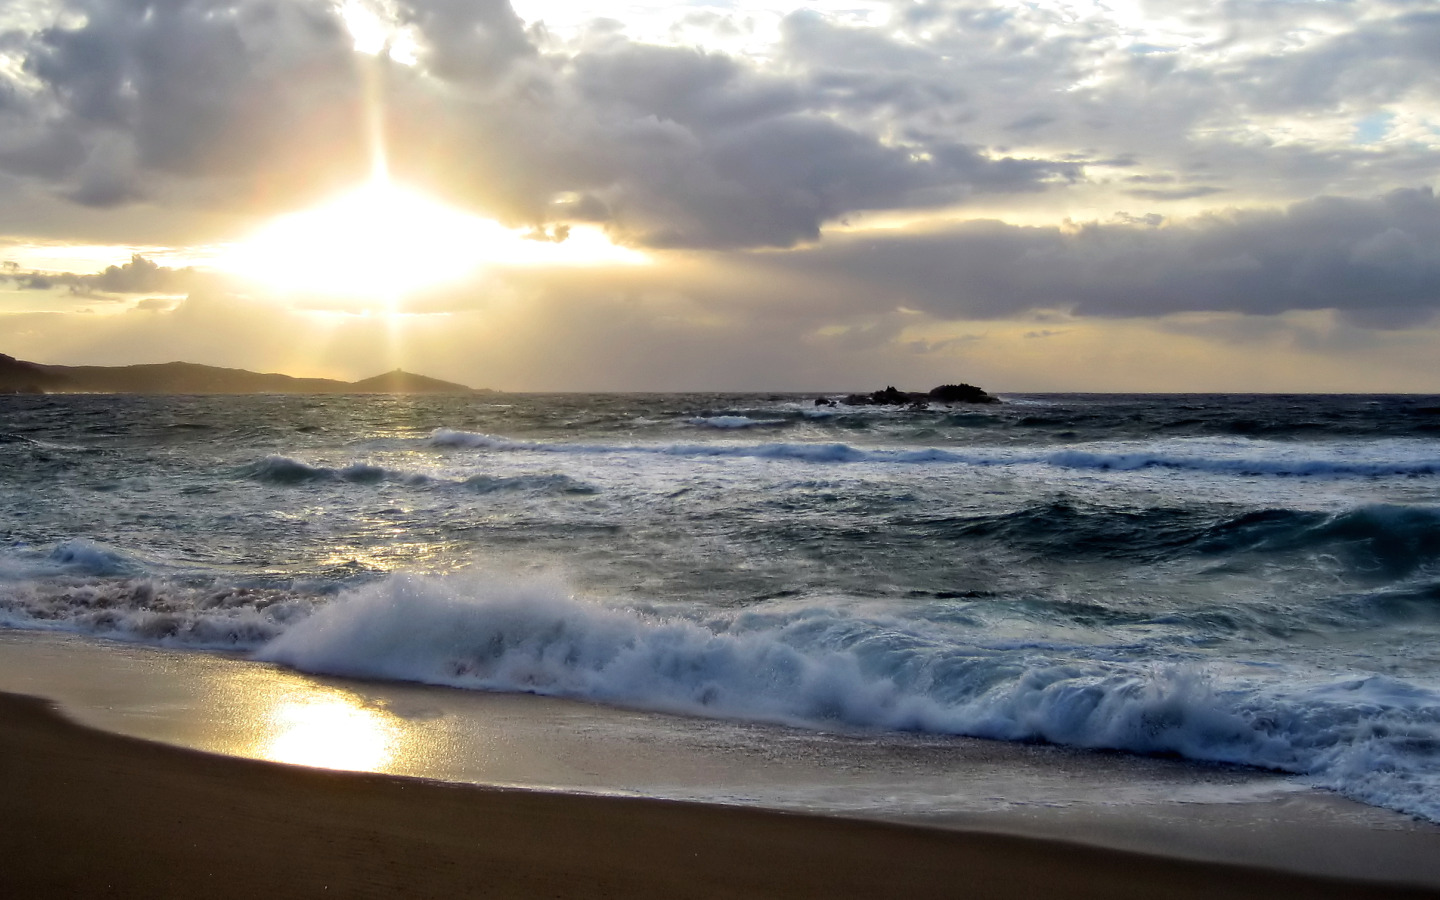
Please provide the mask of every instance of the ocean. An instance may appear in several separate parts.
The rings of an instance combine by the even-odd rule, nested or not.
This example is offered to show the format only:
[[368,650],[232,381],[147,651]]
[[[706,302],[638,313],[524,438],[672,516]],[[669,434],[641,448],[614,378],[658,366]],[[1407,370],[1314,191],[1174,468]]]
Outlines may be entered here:
[[918,409],[814,405],[814,395],[483,394],[471,396],[0,396],[0,623],[10,644],[65,633],[105,654],[148,648],[326,676],[559,698],[741,728],[753,744],[813,732],[943,751],[952,736],[1165,758],[1201,767],[1259,767],[1370,805],[1440,823],[1440,397],[1343,395],[1004,395],[1002,404]]

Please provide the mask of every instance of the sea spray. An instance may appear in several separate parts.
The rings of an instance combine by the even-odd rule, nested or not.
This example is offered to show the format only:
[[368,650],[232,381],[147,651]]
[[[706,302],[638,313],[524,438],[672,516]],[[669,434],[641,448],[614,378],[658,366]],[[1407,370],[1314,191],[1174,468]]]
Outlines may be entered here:
[[580,599],[554,579],[507,579],[470,575],[445,578],[398,576],[359,589],[299,622],[258,650],[257,657],[312,672],[574,698],[654,710],[819,728],[926,732],[1174,755],[1199,761],[1250,765],[1303,774],[1334,790],[1440,820],[1440,769],[1432,749],[1440,744],[1440,699],[1433,691],[1394,680],[1368,684],[1371,701],[1357,708],[1353,689],[1322,682],[1283,692],[1243,677],[1217,676],[1203,664],[1128,664],[1031,653],[1024,657],[996,653],[982,641],[940,643],[917,634],[893,639],[915,623],[856,619],[823,606],[808,606],[761,620],[741,615],[700,620]]

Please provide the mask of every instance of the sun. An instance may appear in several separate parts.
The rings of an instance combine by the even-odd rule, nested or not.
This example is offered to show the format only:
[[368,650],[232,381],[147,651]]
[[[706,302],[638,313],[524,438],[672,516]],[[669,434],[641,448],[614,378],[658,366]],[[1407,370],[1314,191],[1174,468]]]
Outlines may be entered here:
[[233,249],[223,266],[245,277],[288,292],[349,297],[374,300],[394,300],[463,278],[480,266],[486,245],[507,231],[497,224],[446,206],[379,178],[316,207],[276,218]]
[[566,228],[564,239],[535,240],[534,229],[513,229],[447,205],[378,175],[361,186],[310,209],[279,216],[221,254],[217,267],[277,293],[342,299],[397,309],[405,298],[467,280],[481,270],[508,267],[634,265],[649,262],[642,253],[613,244],[600,228],[581,225]]

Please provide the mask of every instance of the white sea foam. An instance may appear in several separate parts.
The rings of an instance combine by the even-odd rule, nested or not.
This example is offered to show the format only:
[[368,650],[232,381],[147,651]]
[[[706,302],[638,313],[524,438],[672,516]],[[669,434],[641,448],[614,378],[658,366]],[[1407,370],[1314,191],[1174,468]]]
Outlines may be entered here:
[[73,632],[115,639],[194,649],[250,650],[280,635],[288,623],[311,614],[316,600],[279,590],[215,589],[191,586],[161,578],[144,576],[100,579],[73,576],[63,581],[35,581],[0,585],[0,627]]
[[1393,679],[1294,686],[1222,678],[1196,664],[1168,666],[1055,658],[1032,652],[1023,662],[982,642],[938,641],[897,621],[864,621],[814,602],[781,615],[719,617],[705,621],[648,613],[575,598],[555,582],[404,576],[366,586],[289,628],[258,651],[258,657],[313,672],[573,697],[658,710],[817,727],[920,731],[1182,755],[1190,759],[1253,765],[1309,775],[1320,784],[1364,800],[1440,821],[1440,766],[1432,749],[1440,740],[1440,693]]
[[[1440,474],[1440,457],[1431,443],[1393,441],[1359,448],[1352,446],[1326,453],[1322,446],[1308,445],[1298,450],[1291,444],[1257,441],[1175,440],[1162,445],[1092,444],[1045,452],[1004,448],[866,448],[838,442],[758,442],[666,443],[623,445],[515,441],[488,434],[438,429],[427,439],[430,446],[487,450],[589,455],[614,454],[658,454],[686,457],[781,459],[820,463],[930,464],[979,467],[1047,466],[1059,469],[1121,472],[1163,469],[1243,476],[1332,477],[1414,477]],[[739,417],[712,417],[689,422],[717,428],[736,429],[776,423]]]
[[546,445],[523,442],[517,442],[506,438],[480,433],[444,428],[439,428],[432,432],[427,441],[432,446],[499,450],[516,449],[544,449]]
[[976,625],[944,628],[903,617],[902,607],[863,615],[843,603],[804,598],[754,611],[677,615],[578,598],[556,579],[495,579],[475,575],[391,576],[330,600],[292,590],[198,587],[165,577],[126,555],[88,542],[67,542],[50,553],[14,549],[4,557],[10,578],[0,584],[0,626],[67,630],[172,646],[252,650],[256,657],[312,672],[570,697],[661,711],[812,727],[951,734],[1178,755],[1194,760],[1246,764],[1296,773],[1360,800],[1440,821],[1440,692],[1433,686],[1382,676],[1338,678],[1271,665],[1242,677],[1199,661],[1169,665],[1144,652],[1108,653],[1054,639],[1017,641]]
[[783,419],[756,419],[741,415],[716,415],[714,416],[702,416],[692,417],[686,420],[688,424],[696,426],[720,429],[746,429],[750,428],[779,427],[788,425],[790,421]]

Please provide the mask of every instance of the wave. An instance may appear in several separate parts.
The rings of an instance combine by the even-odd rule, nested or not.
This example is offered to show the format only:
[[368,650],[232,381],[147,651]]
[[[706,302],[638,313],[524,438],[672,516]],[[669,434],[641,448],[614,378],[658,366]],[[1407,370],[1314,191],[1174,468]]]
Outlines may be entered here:
[[499,436],[441,428],[434,431],[425,442],[431,447],[569,454],[653,454],[688,457],[780,459],[817,463],[882,463],[912,465],[933,464],[984,467],[1047,466],[1059,469],[1101,471],[1184,470],[1236,476],[1319,477],[1416,477],[1440,474],[1440,456],[1381,459],[1356,459],[1339,454],[1327,456],[1298,456],[1293,447],[1247,444],[1237,448],[1253,455],[1239,455],[1234,445],[1198,447],[1199,452],[1185,452],[1182,443],[1166,449],[1068,449],[1038,453],[1020,450],[954,450],[931,447],[895,449],[859,447],[841,442],[764,442],[664,443],[622,445],[527,441],[518,441]]
[[1381,461],[1359,461],[1331,458],[1292,458],[1287,456],[1264,458],[1185,456],[1151,452],[1097,452],[1077,450],[1065,450],[1039,457],[1035,460],[1061,468],[1130,471],[1153,468],[1202,471],[1243,476],[1415,476],[1440,474],[1440,457],[1426,459]]
[[18,582],[32,579],[66,575],[105,577],[135,575],[148,571],[149,565],[141,558],[96,541],[78,538],[59,542],[48,551],[21,544],[13,545],[6,554],[0,555],[0,582]]
[[705,621],[605,605],[572,597],[555,582],[397,576],[361,589],[300,621],[258,650],[256,657],[310,672],[570,697],[663,711],[816,727],[927,732],[1175,755],[1195,760],[1251,765],[1300,774],[1358,799],[1440,821],[1440,771],[1431,748],[1440,744],[1440,693],[1394,679],[1374,677],[1291,686],[1221,678],[1198,663],[1167,665],[1109,662],[1039,655],[1032,647],[1023,657],[974,641],[940,641],[900,620],[865,620],[814,603],[784,615],[737,615]]
[[292,486],[323,482],[340,482],[360,484],[377,484],[383,482],[397,482],[413,486],[460,487],[481,494],[508,492],[547,493],[580,495],[598,493],[598,488],[561,473],[505,476],[478,473],[457,482],[429,475],[386,468],[365,463],[357,463],[338,468],[313,465],[287,456],[271,455],[240,468],[237,473],[242,477],[271,484]]
[[956,620],[938,631],[933,621],[855,611],[836,601],[802,597],[762,608],[687,616],[578,598],[555,579],[493,579],[471,574],[440,576],[391,575],[332,596],[291,586],[244,587],[170,577],[104,547],[74,543],[24,554],[36,578],[0,581],[0,626],[72,631],[177,647],[249,651],[253,657],[314,673],[418,682],[471,689],[546,694],[666,712],[820,728],[964,735],[1012,741],[1036,741],[1256,766],[1296,773],[1362,801],[1440,820],[1440,691],[1385,676],[1322,678],[1276,665],[1245,669],[1244,678],[1202,659],[1157,663],[1165,654],[1109,654],[1079,645],[1005,639],[984,625]]
[[598,493],[599,489],[591,485],[560,473],[552,474],[512,476],[476,475],[467,478],[463,483],[464,487],[477,493],[486,494],[501,492],[551,493],[555,494],[588,495]]
[[430,446],[443,447],[503,450],[518,449],[543,449],[548,445],[515,441],[487,434],[442,428],[435,429],[426,441]]
[[339,468],[312,465],[297,459],[280,455],[271,455],[240,468],[237,473],[242,477],[274,484],[289,485],[328,481],[370,484],[388,480],[399,480],[419,483],[429,480],[426,476],[399,472],[364,463],[357,463]]
[[189,585],[157,576],[83,577],[76,568],[67,578],[0,584],[0,627],[73,632],[121,640],[192,649],[217,650],[252,650],[281,635],[289,624],[312,613],[320,599],[293,591],[275,588],[223,587]]
[[721,429],[738,429],[783,427],[789,425],[790,421],[786,419],[756,419],[741,415],[712,415],[691,417],[685,421],[693,426]]
[[1196,540],[1197,550],[1218,555],[1239,552],[1263,552],[1328,551],[1351,559],[1357,566],[1387,577],[1402,577],[1424,565],[1440,562],[1440,507],[1417,505],[1371,504],[1335,513],[1281,509],[1253,511],[1214,525]]
[[906,525],[923,530],[930,537],[947,540],[994,540],[1016,548],[1061,558],[1096,557],[1153,560],[1192,555],[1230,558],[1248,554],[1263,554],[1268,560],[1283,554],[1313,555],[1323,553],[1345,562],[1352,572],[1399,579],[1427,565],[1440,563],[1440,507],[1423,505],[1367,504],[1336,512],[1275,508],[1218,516],[1202,507],[1111,508],[1055,500],[999,514],[905,520]]

